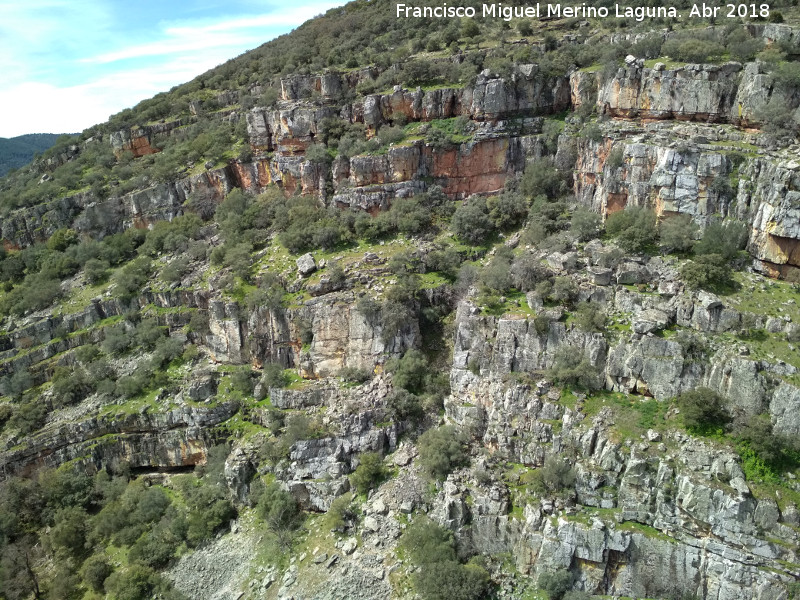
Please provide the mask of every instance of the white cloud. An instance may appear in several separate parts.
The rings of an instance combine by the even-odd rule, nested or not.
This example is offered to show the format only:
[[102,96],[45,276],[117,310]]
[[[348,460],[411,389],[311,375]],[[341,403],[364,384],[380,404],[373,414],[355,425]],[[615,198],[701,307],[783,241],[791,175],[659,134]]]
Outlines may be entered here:
[[[91,8],[103,3],[92,0],[75,0],[68,11],[71,18],[85,17],[86,45],[70,58],[59,56],[58,31],[68,29],[70,35],[80,37],[80,31],[75,34],[76,23],[58,23],[57,15],[65,10],[63,0],[31,0],[24,9],[16,9],[4,17],[0,26],[0,66],[4,73],[4,84],[0,91],[0,136],[7,137],[36,132],[76,132],[106,120],[109,116],[171,87],[183,83],[239,54],[297,26],[319,13],[341,4],[327,0],[302,2],[291,8],[276,8],[271,13],[217,20],[175,20],[153,25],[156,40],[117,48],[107,52],[97,52],[95,48],[114,45],[97,41],[131,39],[122,32],[117,35],[102,9],[90,20]],[[51,47],[20,46],[23,34],[13,34],[13,39],[3,36],[23,30],[27,39],[30,33],[29,26],[36,28],[36,35],[51,35]],[[41,74],[46,69],[62,73],[59,77]]]
[[239,49],[250,48],[266,41],[263,34],[265,29],[285,29],[297,26],[321,12],[337,6],[336,1],[301,5],[289,10],[281,10],[271,13],[237,18],[209,24],[196,23],[164,28],[164,38],[155,42],[131,46],[84,59],[81,62],[104,64],[128,59],[197,51],[205,49],[226,47]]
[[54,133],[77,132],[106,120],[109,116],[171,87],[186,81],[225,61],[228,55],[224,52],[217,55],[207,54],[196,57],[179,57],[155,68],[144,68],[125,70],[108,75],[86,84],[62,87],[47,83],[35,82],[26,82],[0,89],[0,137],[11,137],[27,133],[50,132]]

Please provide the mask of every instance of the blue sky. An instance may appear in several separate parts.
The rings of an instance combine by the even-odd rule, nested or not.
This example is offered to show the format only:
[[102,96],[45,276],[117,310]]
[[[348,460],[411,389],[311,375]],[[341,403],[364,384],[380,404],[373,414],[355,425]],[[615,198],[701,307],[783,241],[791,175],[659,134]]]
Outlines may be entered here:
[[290,3],[248,0],[0,0],[0,138],[28,133],[80,131],[139,101],[184,82],[221,63],[296,27],[308,19],[344,2],[340,0],[300,0]]

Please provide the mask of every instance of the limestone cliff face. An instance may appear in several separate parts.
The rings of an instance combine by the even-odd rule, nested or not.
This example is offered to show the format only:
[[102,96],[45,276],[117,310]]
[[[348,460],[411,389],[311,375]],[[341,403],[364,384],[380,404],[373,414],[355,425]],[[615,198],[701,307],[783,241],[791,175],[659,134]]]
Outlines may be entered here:
[[155,135],[167,136],[174,130],[187,124],[187,120],[181,119],[172,121],[160,123],[146,126],[128,129],[124,129],[110,134],[110,141],[115,154],[120,155],[126,151],[130,151],[134,157],[139,157],[159,152],[160,150],[153,145]]
[[[628,205],[652,207],[659,215],[688,214],[701,226],[715,219],[733,217],[752,226],[748,249],[758,263],[760,269],[773,276],[794,277],[796,268],[800,265],[800,234],[798,205],[800,184],[799,164],[782,156],[766,157],[743,157],[743,162],[737,168],[731,161],[729,151],[719,151],[710,143],[681,148],[643,141],[650,136],[646,134],[623,139],[605,139],[601,142],[580,141],[575,180],[575,190],[579,200],[605,216]],[[739,182],[729,193],[712,185],[717,180]],[[612,164],[607,159],[615,151],[621,159],[620,163]]]
[[[239,408],[235,403],[222,403],[214,407],[192,406],[181,399],[160,398],[156,400],[167,410],[120,416],[112,411],[100,416],[79,418],[69,422],[61,422],[45,428],[27,439],[23,448],[0,451],[0,459],[6,472],[25,474],[42,467],[55,467],[76,459],[90,466],[117,467],[127,462],[133,468],[167,469],[177,467],[191,467],[205,462],[207,449],[213,444],[212,428],[230,418]],[[174,400],[177,406],[167,406]]]
[[[731,164],[725,153],[702,150],[685,150],[628,140],[617,141],[606,139],[599,143],[586,140],[580,141],[574,187],[580,200],[601,214],[608,214],[629,206],[646,206],[655,209],[658,214],[681,213],[690,215],[702,225],[713,215],[730,216],[731,199],[723,197],[709,189],[716,176],[727,177],[731,170]],[[622,163],[612,164],[608,162],[608,157],[616,150]]]
[[570,76],[570,86],[573,105],[596,104],[599,113],[611,117],[728,123],[745,126],[760,123],[759,109],[775,94],[781,95],[781,99],[795,107],[798,100],[775,91],[772,76],[762,72],[764,67],[758,63],[741,64],[736,62],[714,65],[688,64],[680,67],[668,68],[662,63],[655,64],[652,68],[644,67],[644,60],[632,61],[612,76],[606,78],[602,72],[592,73],[577,71]]
[[[471,478],[454,476],[435,502],[434,516],[444,525],[458,530],[470,521],[469,540],[483,553],[511,552],[521,573],[535,575],[558,567],[571,568],[581,589],[598,593],[640,597],[663,597],[688,592],[719,600],[732,598],[761,599],[782,597],[782,584],[797,575],[790,569],[772,569],[771,564],[795,560],[797,509],[793,504],[781,511],[773,500],[753,498],[735,456],[675,432],[668,440],[655,433],[643,442],[622,444],[607,434],[612,414],[603,410],[591,420],[584,416],[580,399],[574,409],[563,406],[544,380],[534,388],[494,375],[491,368],[503,369],[507,356],[497,353],[498,363],[482,366],[480,377],[460,367],[466,329],[474,328],[473,347],[483,325],[460,310],[450,399],[445,403],[448,417],[475,432],[485,447],[515,463],[539,466],[550,453],[573,456],[577,472],[577,501],[617,515],[616,522],[601,518],[579,519],[557,501],[525,506],[524,515],[512,517],[501,490],[475,483]],[[491,335],[499,346],[504,325],[499,321]],[[648,349],[655,360],[670,360],[653,346]],[[576,342],[567,335],[561,343]]]
[[[563,346],[583,356],[596,371],[604,387],[610,390],[649,396],[665,400],[700,386],[712,388],[727,397],[738,414],[753,416],[769,411],[778,430],[797,432],[797,419],[790,413],[800,409],[800,390],[789,383],[774,384],[776,377],[796,373],[796,368],[781,362],[772,363],[723,352],[714,353],[705,361],[699,360],[677,341],[653,336],[652,331],[672,324],[707,334],[738,330],[742,314],[723,303],[718,297],[707,293],[676,292],[668,284],[671,272],[656,261],[647,267],[645,280],[666,282],[660,295],[641,294],[617,285],[595,287],[586,281],[582,285],[581,296],[603,304],[606,310],[629,316],[632,331],[608,342],[604,336],[585,332],[556,320],[551,321],[547,331],[538,332],[532,319],[510,317],[500,318],[483,316],[468,301],[460,305],[457,313],[451,384],[455,398],[482,407],[485,396],[482,389],[487,377],[500,379],[514,372],[535,375],[551,367],[557,351]],[[769,326],[775,328],[789,327],[786,323],[775,319]],[[623,266],[618,272],[617,280],[624,281],[620,276],[627,267]]]

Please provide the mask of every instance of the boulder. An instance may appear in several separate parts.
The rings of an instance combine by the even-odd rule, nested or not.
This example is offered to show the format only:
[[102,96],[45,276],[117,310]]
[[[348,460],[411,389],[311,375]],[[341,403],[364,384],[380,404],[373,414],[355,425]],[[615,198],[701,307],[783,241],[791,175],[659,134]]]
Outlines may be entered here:
[[300,257],[296,261],[298,272],[302,277],[306,277],[310,275],[316,271],[317,267],[316,263],[311,253],[307,253]]

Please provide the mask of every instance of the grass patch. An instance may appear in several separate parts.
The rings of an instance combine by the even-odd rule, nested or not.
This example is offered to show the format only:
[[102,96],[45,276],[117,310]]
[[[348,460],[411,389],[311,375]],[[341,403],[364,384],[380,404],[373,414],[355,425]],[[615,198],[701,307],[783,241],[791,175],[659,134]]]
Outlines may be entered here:
[[671,69],[669,70],[677,69],[685,67],[688,63],[681,62],[675,61],[667,57],[661,57],[654,59],[646,60],[644,64],[646,68],[652,68],[658,63],[663,63],[666,69]]

